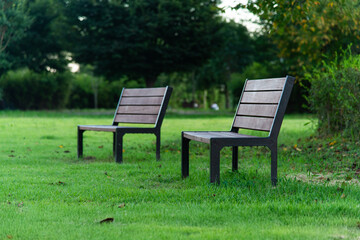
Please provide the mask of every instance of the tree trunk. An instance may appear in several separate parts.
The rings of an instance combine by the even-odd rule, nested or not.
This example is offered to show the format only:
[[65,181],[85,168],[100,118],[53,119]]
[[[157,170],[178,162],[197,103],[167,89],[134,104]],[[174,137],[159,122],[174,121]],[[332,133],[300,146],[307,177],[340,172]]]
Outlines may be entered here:
[[225,107],[226,109],[230,109],[230,103],[229,90],[227,85],[225,82],[225,90],[224,88],[225,94]]
[[207,90],[203,90],[205,91],[202,93],[204,93],[203,98],[203,107],[205,110],[208,109],[207,102],[207,95],[208,91]]

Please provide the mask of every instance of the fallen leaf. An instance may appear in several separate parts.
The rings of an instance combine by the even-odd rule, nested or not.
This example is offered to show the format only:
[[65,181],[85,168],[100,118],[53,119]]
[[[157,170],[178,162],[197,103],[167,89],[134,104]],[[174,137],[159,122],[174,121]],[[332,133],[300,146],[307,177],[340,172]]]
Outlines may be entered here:
[[107,218],[102,220],[101,219],[100,224],[106,223],[110,223],[114,221],[114,218]]
[[356,169],[357,165],[357,163],[355,162],[353,163],[351,169],[352,167],[352,170]]
[[59,181],[55,183],[50,183],[50,185],[65,185],[65,182]]
[[341,196],[342,199],[346,198],[346,195],[343,193]]
[[333,146],[336,142],[336,140],[335,140],[331,142],[330,141],[329,146]]
[[97,147],[99,148],[103,148],[103,145],[99,146]]
[[349,181],[353,179],[352,178],[351,176],[347,176],[345,179],[345,181]]
[[8,240],[9,239],[13,239],[13,236],[11,235],[7,235]]
[[122,208],[125,207],[125,203],[121,203],[118,207],[118,208]]

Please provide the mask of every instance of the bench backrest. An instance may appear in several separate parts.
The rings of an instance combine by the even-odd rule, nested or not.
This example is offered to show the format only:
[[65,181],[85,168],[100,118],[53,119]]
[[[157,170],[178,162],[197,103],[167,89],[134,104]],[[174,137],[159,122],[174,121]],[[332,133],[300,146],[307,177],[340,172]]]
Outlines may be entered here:
[[164,87],[160,88],[123,88],[116,111],[114,116],[113,125],[118,125],[118,123],[127,123],[150,124],[155,124],[155,127],[160,127],[162,123],[166,110],[172,91],[172,87]]
[[232,127],[232,131],[238,131],[238,129],[247,129],[270,132],[269,135],[276,137],[278,136],[287,105],[294,82],[295,78],[287,76],[282,78],[251,80],[246,80],[243,90],[234,119]]

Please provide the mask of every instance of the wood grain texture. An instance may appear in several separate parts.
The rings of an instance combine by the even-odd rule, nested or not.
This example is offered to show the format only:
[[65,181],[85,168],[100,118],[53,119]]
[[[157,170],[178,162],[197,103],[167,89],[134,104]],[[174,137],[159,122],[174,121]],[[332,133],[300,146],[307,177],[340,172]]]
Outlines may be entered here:
[[244,92],[241,101],[241,103],[260,103],[276,104],[279,102],[282,92],[283,91],[267,91],[265,92]]
[[237,115],[250,116],[270,117],[274,117],[275,116],[278,105],[277,104],[272,105],[252,104],[240,104],[239,107],[237,114]]
[[275,79],[270,79],[252,80],[248,80],[246,84],[245,91],[264,91],[279,90],[283,90],[285,83],[286,78],[273,78]]
[[140,106],[153,105],[161,105],[163,98],[164,97],[125,97],[123,96],[121,100],[120,105],[136,105]]
[[117,127],[118,126],[106,125],[80,125],[78,126],[80,130],[97,131],[111,132],[115,132]]
[[120,105],[118,109],[118,114],[158,114],[160,109],[160,105],[156,106],[122,106]]
[[214,132],[208,131],[210,132],[183,132],[183,136],[186,138],[197,141],[205,143],[210,143],[210,139],[213,138],[250,138],[254,136],[240,134],[233,132]]
[[131,115],[117,114],[114,121],[116,123],[136,123],[151,124],[155,124],[158,115]]
[[144,96],[162,96],[165,94],[166,88],[129,88],[128,90],[126,87],[122,95],[123,96],[128,96],[126,97],[135,96],[139,97]]
[[273,118],[250,117],[243,116],[236,116],[235,119],[233,126],[236,127],[246,129],[258,130],[263,131],[270,131],[272,126],[273,120]]

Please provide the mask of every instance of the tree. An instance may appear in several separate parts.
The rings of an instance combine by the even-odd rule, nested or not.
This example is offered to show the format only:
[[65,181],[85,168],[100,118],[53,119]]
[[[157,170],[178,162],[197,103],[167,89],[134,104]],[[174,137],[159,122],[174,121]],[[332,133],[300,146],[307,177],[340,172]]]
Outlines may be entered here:
[[203,87],[208,88],[215,85],[219,86],[220,84],[224,86],[226,108],[230,108],[230,103],[228,85],[231,74],[235,72],[240,72],[253,61],[255,53],[254,52],[253,42],[245,26],[232,21],[230,22],[222,22],[222,26],[218,33],[220,39],[220,47],[213,54],[207,63],[198,70],[199,85]]
[[212,50],[216,48],[218,41],[215,37],[219,27],[217,0],[150,0],[124,1],[96,0],[92,1],[84,0],[65,0],[65,4],[68,20],[72,27],[73,33],[70,37],[73,46],[71,49],[77,62],[91,64],[95,67],[95,73],[111,78],[117,78],[124,74],[136,78],[144,78],[147,86],[153,86],[159,74],[177,71],[190,71],[196,67],[202,65],[211,55]]
[[24,32],[22,37],[15,40],[8,46],[8,53],[12,58],[13,62],[13,67],[17,68],[22,67],[26,67],[36,72],[55,71],[59,71],[61,72],[65,70],[68,62],[66,59],[66,54],[64,50],[64,40],[63,33],[68,29],[63,18],[62,5],[56,0],[28,0],[24,6],[25,11],[32,20],[32,22]]
[[25,13],[23,8],[24,6],[24,0],[1,0],[0,3],[0,75],[6,70],[10,68],[12,64],[6,51],[7,48],[12,41],[15,41],[23,36],[26,29],[32,21],[29,18]]
[[352,0],[331,1],[327,0],[294,0],[290,1],[284,0],[277,1],[269,0],[252,0],[245,6],[253,13],[259,16],[260,20],[264,27],[265,32],[269,33],[274,42],[279,47],[279,56],[286,60],[290,71],[298,75],[302,70],[304,66],[315,66],[322,61],[324,54],[333,58],[338,50],[346,48],[348,44],[353,43],[354,51],[360,51],[360,2]]

